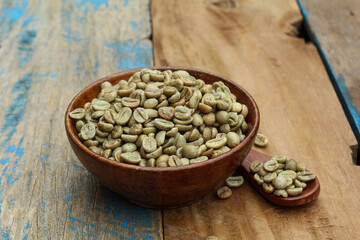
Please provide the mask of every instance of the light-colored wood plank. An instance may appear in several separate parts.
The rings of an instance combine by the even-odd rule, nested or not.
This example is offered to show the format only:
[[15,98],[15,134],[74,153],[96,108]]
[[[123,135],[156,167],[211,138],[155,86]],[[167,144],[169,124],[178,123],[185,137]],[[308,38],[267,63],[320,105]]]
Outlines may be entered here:
[[0,2],[0,38],[1,42],[0,57],[0,103],[0,110],[3,114],[0,119],[1,150],[0,171],[0,236],[5,239],[162,239],[161,212],[142,208],[129,203],[99,184],[97,180],[84,169],[72,151],[66,137],[63,120],[66,108],[73,96],[83,88],[95,80],[111,73],[130,68],[152,65],[152,47],[150,39],[150,22],[149,1],[108,0],[104,1],[49,1],[5,0]]
[[[321,46],[331,70],[334,75],[333,84],[338,88],[341,101],[346,105],[344,108],[359,143],[360,141],[360,71],[359,67],[360,61],[360,44],[359,40],[360,36],[360,2],[349,0],[336,0],[332,1],[316,0],[299,0],[300,5],[302,5],[307,13],[311,27],[311,34],[316,36],[316,40]],[[357,161],[360,165],[360,148]]]
[[241,188],[233,190],[233,196],[225,201],[218,200],[211,194],[191,206],[164,212],[164,229],[165,239],[203,239],[210,235],[215,235],[222,239],[358,239],[360,235],[359,227],[360,168],[352,164],[350,146],[356,145],[356,141],[331,84],[314,45],[296,37],[291,36],[294,31],[292,24],[301,21],[301,15],[295,0],[256,1],[244,0],[171,1],[153,0],[152,5],[154,52],[155,65],[166,65],[189,66],[215,72],[231,79],[240,84],[252,94],[259,106],[261,114],[260,131],[270,138],[270,144],[261,151],[269,155],[282,154],[306,163],[308,168],[317,174],[321,184],[321,192],[318,200],[311,204],[302,207],[285,209],[275,206],[265,200],[246,183]]

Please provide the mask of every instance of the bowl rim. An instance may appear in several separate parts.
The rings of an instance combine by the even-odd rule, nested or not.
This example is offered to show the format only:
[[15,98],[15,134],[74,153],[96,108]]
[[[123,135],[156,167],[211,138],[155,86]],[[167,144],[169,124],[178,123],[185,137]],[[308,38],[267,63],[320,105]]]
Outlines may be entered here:
[[[72,99],[67,108],[65,114],[65,128],[68,135],[75,145],[82,151],[101,162],[107,164],[117,167],[138,171],[161,172],[174,172],[199,168],[203,167],[212,163],[218,162],[228,157],[250,143],[251,139],[255,136],[259,127],[260,119],[260,114],[258,106],[252,96],[242,87],[233,81],[217,74],[212,73],[198,69],[186,67],[170,66],[153,66],[151,67],[144,67],[126,70],[108,75],[95,81],[84,88]],[[240,89],[248,98],[253,106],[255,115],[255,123],[253,128],[241,143],[227,152],[209,160],[189,165],[174,167],[155,167],[141,166],[118,162],[106,158],[95,153],[86,147],[80,140],[77,135],[71,130],[71,118],[69,117],[70,109],[72,109],[75,102],[84,92],[107,80],[112,79],[124,74],[134,73],[144,68],[164,71],[167,70],[177,71],[178,70],[193,71],[202,73],[230,82]]]

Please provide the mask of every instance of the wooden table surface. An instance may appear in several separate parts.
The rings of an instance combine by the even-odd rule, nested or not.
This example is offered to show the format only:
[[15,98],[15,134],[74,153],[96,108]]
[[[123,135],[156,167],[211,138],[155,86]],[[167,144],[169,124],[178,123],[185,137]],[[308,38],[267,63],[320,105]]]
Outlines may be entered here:
[[[314,44],[303,39],[299,33],[302,17],[296,0],[206,0],[200,1],[152,0],[76,0],[72,1],[2,0],[0,4],[0,112],[0,231],[1,239],[206,239],[211,234],[223,239],[360,239],[360,183],[360,167],[353,165],[351,148],[357,149],[357,142]],[[261,111],[260,131],[270,138],[270,143],[265,149],[256,149],[269,155],[282,154],[304,162],[317,175],[321,184],[321,192],[318,200],[308,205],[295,208],[282,208],[267,202],[247,183],[233,191],[233,196],[225,201],[215,199],[213,192],[200,201],[187,207],[163,211],[146,209],[132,204],[105,188],[82,166],[71,149],[65,134],[63,118],[67,106],[74,95],[96,79],[118,71],[153,65],[172,65],[199,68],[223,75],[245,87],[255,99]]]

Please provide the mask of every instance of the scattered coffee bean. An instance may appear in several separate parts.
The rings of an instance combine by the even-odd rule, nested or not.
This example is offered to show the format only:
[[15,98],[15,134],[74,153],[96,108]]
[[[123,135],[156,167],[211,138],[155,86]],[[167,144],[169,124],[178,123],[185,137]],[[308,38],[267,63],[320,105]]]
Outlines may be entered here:
[[269,138],[264,135],[259,133],[256,136],[255,141],[256,142],[254,142],[256,146],[263,147],[265,147],[268,143],[269,140],[267,139]]
[[226,199],[230,198],[232,194],[232,192],[230,188],[226,186],[224,186],[222,187],[217,190],[217,194],[218,198],[223,200]]

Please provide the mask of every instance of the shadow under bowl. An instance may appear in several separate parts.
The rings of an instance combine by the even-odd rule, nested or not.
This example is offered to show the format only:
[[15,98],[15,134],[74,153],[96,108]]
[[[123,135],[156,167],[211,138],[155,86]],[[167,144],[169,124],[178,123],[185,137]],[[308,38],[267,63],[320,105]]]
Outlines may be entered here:
[[161,71],[168,70],[185,70],[198,79],[202,79],[206,84],[211,84],[217,81],[222,81],[228,86],[239,102],[246,104],[249,110],[246,120],[248,124],[248,131],[245,133],[246,137],[239,145],[222,155],[204,162],[191,165],[176,167],[159,168],[153,167],[144,167],[121,163],[107,159],[93,152],[84,145],[78,137],[75,125],[75,121],[69,117],[69,113],[76,108],[83,107],[86,102],[90,102],[97,96],[101,89],[100,84],[105,81],[115,84],[123,79],[128,80],[138,69],[134,69],[113,74],[103,78],[91,84],[76,95],[67,108],[65,116],[65,126],[68,139],[73,150],[80,161],[102,184],[132,202],[143,207],[162,209],[180,207],[198,201],[207,194],[217,189],[225,180],[229,176],[237,169],[248,154],[253,144],[259,125],[259,110],[253,98],[241,87],[235,83],[223,77],[203,71],[189,68],[175,67],[167,67],[148,67],[151,69],[157,69]]

